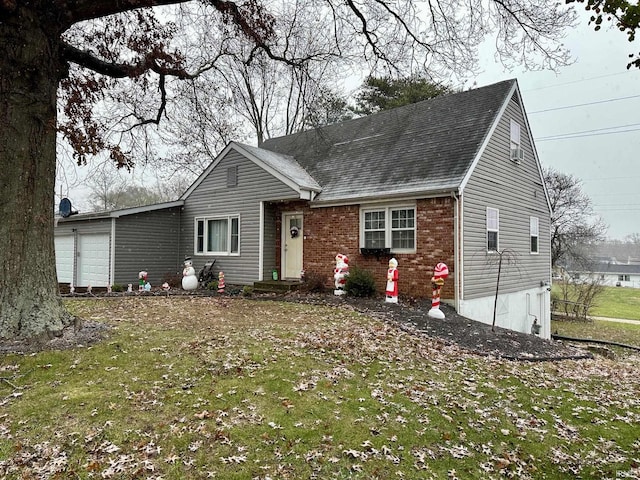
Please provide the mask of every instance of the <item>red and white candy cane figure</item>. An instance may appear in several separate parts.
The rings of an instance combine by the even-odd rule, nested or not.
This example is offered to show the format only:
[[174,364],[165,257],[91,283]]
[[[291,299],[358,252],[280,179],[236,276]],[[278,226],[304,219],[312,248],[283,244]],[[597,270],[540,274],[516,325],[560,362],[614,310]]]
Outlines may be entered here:
[[449,272],[447,265],[441,262],[437,264],[434,270],[434,274],[431,280],[433,288],[432,303],[432,307],[428,313],[428,316],[437,319],[444,319],[445,317],[444,313],[440,309],[440,295],[441,289],[444,284]]
[[222,271],[220,271],[218,277],[218,293],[223,294],[225,291],[225,285],[224,272]]

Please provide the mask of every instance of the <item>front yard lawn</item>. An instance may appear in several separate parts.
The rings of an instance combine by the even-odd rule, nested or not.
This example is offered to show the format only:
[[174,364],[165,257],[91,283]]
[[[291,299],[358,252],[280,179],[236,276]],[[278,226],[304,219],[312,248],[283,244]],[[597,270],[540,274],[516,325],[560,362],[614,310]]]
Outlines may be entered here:
[[109,323],[113,327],[107,339],[91,347],[26,355],[0,356],[0,478],[235,479],[495,479],[638,478],[640,474],[640,361],[636,356],[615,361],[604,359],[539,363],[506,361],[477,355],[345,309],[324,306],[224,298],[129,298],[67,301],[70,309],[79,316]]

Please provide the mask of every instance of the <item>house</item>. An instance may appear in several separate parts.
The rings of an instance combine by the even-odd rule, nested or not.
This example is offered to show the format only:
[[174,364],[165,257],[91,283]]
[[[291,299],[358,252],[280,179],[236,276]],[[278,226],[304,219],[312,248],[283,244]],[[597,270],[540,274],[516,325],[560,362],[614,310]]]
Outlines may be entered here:
[[[281,279],[300,280],[303,271],[326,274],[329,286],[337,252],[347,254],[351,264],[372,271],[383,291],[388,261],[393,256],[399,261],[400,296],[429,298],[432,292],[431,279],[435,264],[445,262],[451,271],[442,291],[442,300],[452,304],[460,314],[491,324],[496,309],[496,325],[528,333],[535,318],[542,324],[542,337],[550,337],[549,287],[551,280],[550,249],[550,207],[541,169],[516,80],[510,80],[476,89],[444,96],[364,117],[267,141],[258,147],[231,142],[173,206],[129,213],[115,217],[115,252],[120,251],[118,223],[146,215],[171,215],[178,210],[180,232],[173,258],[191,256],[197,270],[213,258],[229,284],[249,284],[272,277],[274,270]],[[126,284],[117,263],[128,259],[132,271],[153,268],[114,252],[113,280]],[[151,245],[158,238],[146,234],[142,223],[137,236]],[[501,259],[499,294],[495,302],[498,267]],[[85,220],[74,218],[58,224],[70,226]]]
[[583,269],[575,269],[570,272],[572,278],[577,281],[588,281],[589,279],[598,278],[603,286],[614,286],[623,287],[640,288],[640,263],[634,262],[624,263],[620,263],[613,259],[613,261],[599,262],[595,262],[591,268],[590,272]]

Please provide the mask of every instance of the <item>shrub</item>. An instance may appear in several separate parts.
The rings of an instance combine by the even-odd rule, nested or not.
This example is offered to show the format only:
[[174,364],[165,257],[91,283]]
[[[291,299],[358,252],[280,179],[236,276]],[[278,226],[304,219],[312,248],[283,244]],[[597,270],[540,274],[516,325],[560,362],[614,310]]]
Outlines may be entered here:
[[325,291],[327,287],[328,276],[319,272],[315,271],[305,271],[304,278],[300,287],[300,291],[304,293],[321,293]]
[[346,279],[345,289],[348,294],[357,297],[370,297],[375,295],[376,293],[375,279],[372,273],[356,266],[350,267],[349,274]]
[[217,290],[218,286],[218,281],[208,281],[210,282],[206,283],[205,288],[208,290]]
[[249,285],[242,287],[242,295],[246,297],[249,297],[253,295],[254,290],[252,286],[247,286]]
[[124,290],[124,286],[120,284],[113,284],[111,288],[111,291],[114,292],[123,292]]

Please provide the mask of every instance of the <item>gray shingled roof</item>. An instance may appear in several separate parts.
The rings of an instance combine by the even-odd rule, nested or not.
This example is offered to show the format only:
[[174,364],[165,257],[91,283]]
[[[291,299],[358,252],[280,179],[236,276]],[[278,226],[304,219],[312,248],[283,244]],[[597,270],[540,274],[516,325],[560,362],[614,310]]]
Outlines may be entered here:
[[265,164],[274,169],[291,180],[301,187],[307,189],[320,192],[321,188],[315,179],[305,171],[305,170],[291,155],[282,154],[236,142],[231,142],[248,152]]
[[625,264],[605,263],[601,263],[594,266],[593,269],[594,273],[615,274],[627,274],[640,275],[640,264]]
[[265,141],[260,148],[294,157],[298,164],[323,187],[317,201],[333,202],[372,197],[453,190],[459,187],[516,81],[508,80],[481,88],[443,96],[341,123]]

